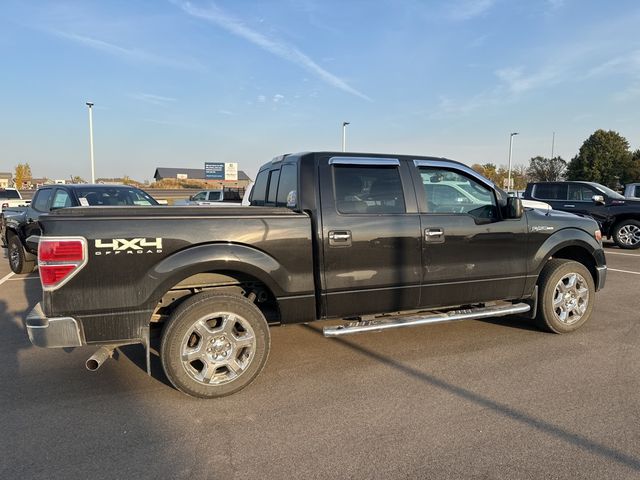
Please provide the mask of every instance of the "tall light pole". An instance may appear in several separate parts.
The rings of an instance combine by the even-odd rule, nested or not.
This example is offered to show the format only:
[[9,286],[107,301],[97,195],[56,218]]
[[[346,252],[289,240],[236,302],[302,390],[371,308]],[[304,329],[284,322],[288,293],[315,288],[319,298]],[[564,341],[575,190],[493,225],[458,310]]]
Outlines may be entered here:
[[342,151],[345,152],[346,150],[346,127],[351,123],[349,122],[343,121],[342,126]]
[[551,155],[551,159],[555,158],[554,157],[555,139],[555,132],[553,132],[552,138]]
[[93,132],[92,109],[94,104],[91,102],[85,102],[88,107],[89,119],[89,130],[90,150],[91,172],[91,183],[95,183],[95,168],[94,155]]
[[519,132],[513,132],[511,133],[510,134],[509,151],[508,164],[508,175],[507,190],[511,190],[511,175],[512,169],[511,165],[512,151],[513,141],[513,137],[519,134]]

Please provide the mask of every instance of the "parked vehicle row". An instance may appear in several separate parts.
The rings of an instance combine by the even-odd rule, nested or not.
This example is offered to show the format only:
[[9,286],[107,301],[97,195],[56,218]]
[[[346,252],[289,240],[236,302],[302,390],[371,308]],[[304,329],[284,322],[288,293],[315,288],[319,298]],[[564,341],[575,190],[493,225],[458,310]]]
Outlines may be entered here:
[[43,298],[25,322],[32,344],[43,347],[95,346],[99,350],[87,360],[87,369],[97,369],[119,345],[139,343],[145,346],[149,368],[150,340],[156,333],[162,339],[159,352],[165,374],[176,388],[190,395],[208,398],[231,394],[249,385],[264,367],[270,348],[270,326],[326,319],[340,320],[340,324],[323,328],[326,337],[459,320],[516,314],[528,315],[543,329],[558,333],[572,332],[589,320],[597,291],[605,285],[606,267],[599,226],[593,219],[555,210],[524,208],[520,199],[511,197],[467,166],[447,159],[415,156],[319,152],[283,155],[261,167],[250,195],[250,207],[240,208],[165,207],[160,209],[140,206],[54,209],[39,218],[42,232],[38,250]]
[[535,182],[528,184],[524,194],[525,199],[539,200],[549,203],[554,209],[592,217],[597,221],[604,236],[612,239],[622,249],[635,249],[640,248],[640,199],[628,198],[606,187],[596,183],[575,181],[566,181],[564,182]]

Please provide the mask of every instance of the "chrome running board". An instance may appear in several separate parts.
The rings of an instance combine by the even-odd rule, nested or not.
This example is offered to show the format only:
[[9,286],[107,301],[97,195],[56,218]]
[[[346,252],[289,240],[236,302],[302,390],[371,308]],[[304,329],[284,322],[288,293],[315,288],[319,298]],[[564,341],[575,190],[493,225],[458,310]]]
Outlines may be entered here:
[[416,315],[376,318],[372,320],[356,321],[341,325],[327,327],[323,328],[324,337],[334,337],[351,334],[369,332],[376,332],[396,328],[449,322],[463,320],[478,319],[503,316],[524,313],[530,311],[531,306],[525,303],[499,305],[441,312]]

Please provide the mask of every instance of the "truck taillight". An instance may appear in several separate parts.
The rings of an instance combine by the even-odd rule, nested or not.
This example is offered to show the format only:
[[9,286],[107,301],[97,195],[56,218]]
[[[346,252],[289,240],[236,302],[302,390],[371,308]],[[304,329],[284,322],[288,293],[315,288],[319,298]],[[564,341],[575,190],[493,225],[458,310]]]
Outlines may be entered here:
[[87,241],[82,237],[41,237],[38,246],[38,256],[39,272],[42,286],[44,290],[53,290],[61,286],[68,281],[83,268],[87,260]]

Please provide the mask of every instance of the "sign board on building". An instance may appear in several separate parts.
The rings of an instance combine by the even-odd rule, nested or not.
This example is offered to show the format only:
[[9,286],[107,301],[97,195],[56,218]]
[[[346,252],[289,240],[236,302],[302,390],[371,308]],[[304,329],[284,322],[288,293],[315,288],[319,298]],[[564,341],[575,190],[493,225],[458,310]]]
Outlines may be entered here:
[[225,163],[225,174],[224,179],[228,181],[237,181],[238,179],[238,164],[236,163]]
[[184,180],[188,179],[188,174],[181,173],[177,173],[179,174],[176,174],[176,178],[180,180]]
[[225,164],[220,162],[205,162],[205,178],[208,180],[225,180]]
[[238,168],[237,163],[209,162],[205,162],[205,178],[208,180],[215,180],[238,181]]

